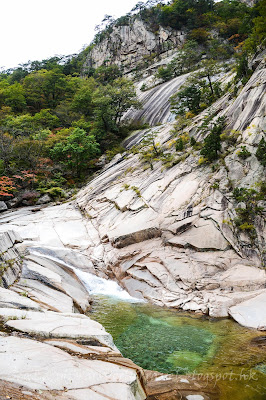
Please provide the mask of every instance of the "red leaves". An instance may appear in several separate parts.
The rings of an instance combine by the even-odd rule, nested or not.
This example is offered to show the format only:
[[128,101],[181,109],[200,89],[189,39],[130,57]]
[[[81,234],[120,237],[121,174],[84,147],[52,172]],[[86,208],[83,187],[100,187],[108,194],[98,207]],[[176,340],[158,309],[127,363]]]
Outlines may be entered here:
[[21,170],[21,175],[13,175],[13,178],[23,181],[23,182],[26,181],[29,183],[37,181],[36,180],[36,174],[33,172],[29,170],[23,170],[22,172]]
[[1,176],[0,179],[0,196],[3,197],[11,197],[13,196],[12,191],[13,193],[16,189],[15,183],[13,179],[6,176]]
[[36,174],[32,171],[28,170],[24,170],[23,172],[22,170],[20,175],[13,175],[12,177],[4,176],[0,176],[0,197],[8,198],[13,197],[13,193],[18,190],[21,186],[18,184],[24,182],[23,186],[26,186],[31,183],[36,181]]

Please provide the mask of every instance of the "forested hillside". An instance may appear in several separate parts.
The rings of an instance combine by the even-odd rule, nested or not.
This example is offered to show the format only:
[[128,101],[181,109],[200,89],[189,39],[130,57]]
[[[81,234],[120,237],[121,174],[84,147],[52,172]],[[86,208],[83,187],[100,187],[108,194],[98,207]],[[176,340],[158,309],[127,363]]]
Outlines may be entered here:
[[[252,72],[248,62],[258,49],[262,49],[265,42],[265,0],[259,1],[255,7],[250,8],[245,4],[236,0],[226,0],[216,3],[211,0],[176,0],[165,6],[157,1],[139,2],[129,14],[116,20],[107,15],[103,24],[91,45],[78,55],[63,57],[53,57],[47,60],[29,62],[14,69],[2,72],[0,78],[0,199],[9,201],[10,206],[34,204],[42,194],[49,194],[50,199],[61,199],[74,193],[75,187],[83,183],[98,167],[101,154],[106,153],[108,159],[121,150],[120,143],[131,130],[142,127],[144,121],[131,122],[122,118],[124,113],[133,108],[137,109],[142,107],[135,93],[134,83],[141,79],[143,70],[160,58],[165,51],[178,50],[178,54],[168,63],[157,68],[157,84],[194,70],[201,70],[172,98],[172,106],[180,124],[184,118],[188,120],[211,104],[227,91],[236,95],[249,78]],[[173,49],[166,39],[162,46],[143,58],[125,77],[122,64],[106,60],[98,66],[91,61],[92,54],[100,43],[110,36],[115,29],[133,24],[137,19],[156,35],[161,27],[174,30],[182,30],[184,38],[178,49]],[[224,88],[217,83],[212,83],[212,77],[220,72],[222,67],[235,73],[235,79]],[[205,158],[213,158],[212,154],[202,152]],[[183,147],[179,139],[176,144],[178,150]],[[260,153],[264,161],[262,142]],[[143,85],[142,91],[147,90]]]

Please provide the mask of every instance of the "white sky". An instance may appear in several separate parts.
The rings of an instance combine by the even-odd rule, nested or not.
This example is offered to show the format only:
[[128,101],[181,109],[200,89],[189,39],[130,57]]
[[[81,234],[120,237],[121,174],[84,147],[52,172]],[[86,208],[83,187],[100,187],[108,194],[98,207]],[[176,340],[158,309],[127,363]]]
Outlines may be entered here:
[[94,27],[101,22],[105,14],[118,17],[127,13],[134,7],[138,0],[0,0],[1,23],[0,24],[0,67],[8,68],[15,67],[22,63],[29,61],[40,60],[51,57],[55,55],[65,55],[77,53],[82,49],[83,45],[89,44],[92,40],[95,34]]

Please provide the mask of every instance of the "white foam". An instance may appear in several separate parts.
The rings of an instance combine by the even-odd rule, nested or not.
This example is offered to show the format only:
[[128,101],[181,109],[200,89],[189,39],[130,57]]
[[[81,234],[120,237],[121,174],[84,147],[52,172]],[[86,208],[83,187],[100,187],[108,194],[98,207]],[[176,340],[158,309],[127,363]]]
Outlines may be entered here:
[[75,269],[74,269],[76,274],[82,281],[90,294],[95,294],[95,295],[99,294],[113,297],[132,302],[142,302],[142,300],[135,298],[131,296],[124,290],[114,281],[98,277],[96,275]]
[[114,281],[98,277],[96,275],[86,272],[80,270],[68,264],[62,260],[49,254],[42,253],[35,249],[31,249],[31,254],[36,254],[34,255],[41,256],[55,262],[60,265],[60,264],[72,269],[79,278],[84,284],[86,288],[90,294],[99,295],[104,295],[120,299],[125,301],[136,302],[143,302],[143,300],[130,296],[126,290],[124,290]]

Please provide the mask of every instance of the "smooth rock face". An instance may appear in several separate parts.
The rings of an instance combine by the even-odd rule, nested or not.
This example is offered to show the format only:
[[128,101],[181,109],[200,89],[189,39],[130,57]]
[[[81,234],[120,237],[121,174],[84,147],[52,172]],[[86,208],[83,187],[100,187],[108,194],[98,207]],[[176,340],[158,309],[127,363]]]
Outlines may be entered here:
[[0,233],[0,286],[7,287],[13,283],[17,278],[20,272],[21,268],[22,261],[16,245],[22,241],[22,239],[19,234],[15,231],[10,230],[9,227],[5,229],[5,231]]
[[36,310],[40,310],[40,307],[35,302],[24,296],[11,291],[0,287],[0,308],[12,308],[17,309],[15,308],[23,309]]
[[[119,155],[108,165],[77,195],[77,203],[90,217],[90,221],[99,234],[100,243],[87,249],[101,270],[108,276],[114,276],[131,295],[162,305],[207,313],[217,317],[227,316],[229,308],[251,298],[256,298],[265,286],[265,270],[261,269],[265,230],[262,218],[256,225],[258,249],[252,249],[248,235],[236,235],[230,221],[235,219],[234,203],[230,187],[230,180],[237,187],[249,187],[264,179],[265,172],[255,155],[257,146],[262,137],[261,130],[264,125],[265,105],[263,98],[264,92],[265,68],[260,66],[234,102],[227,95],[212,106],[212,111],[218,112],[215,118],[226,116],[229,129],[234,129],[242,132],[235,147],[230,149],[225,159],[226,168],[221,165],[216,172],[207,167],[199,168],[197,156],[190,152],[185,160],[170,168],[165,168],[160,161],[154,161],[151,169],[141,161],[137,154]],[[165,105],[160,93],[169,94],[180,83],[177,78],[144,93],[148,96],[144,101],[145,117],[147,121],[165,122],[164,116],[157,114],[157,106],[161,111]],[[136,133],[125,141],[126,149],[139,144],[146,133],[154,133],[156,142],[170,155],[175,156],[175,152],[167,149],[171,147],[173,124],[168,124]],[[204,121],[204,113],[196,117],[191,125],[187,128],[189,135],[198,140],[203,140],[196,128]],[[236,154],[244,143],[252,154],[249,159],[244,161]],[[138,118],[137,113],[131,111],[131,118]],[[138,195],[132,188],[138,188]],[[167,99],[165,103],[168,108],[169,104]],[[156,98],[152,99],[153,91]]]
[[[95,340],[104,345],[115,348],[111,335],[106,332],[102,325],[92,320],[88,317],[78,314],[45,312],[46,313],[20,313],[20,315],[13,312],[17,317],[23,319],[10,320],[6,322],[6,325],[20,331],[41,337],[50,338],[48,337],[61,338]],[[0,309],[0,315],[6,314],[9,312],[2,309]]]
[[[105,398],[111,394],[113,399],[121,400],[130,399],[144,400],[146,396],[137,378],[136,373],[133,369],[112,363],[95,360],[87,360],[74,357],[59,349],[44,343],[15,337],[0,337],[0,379],[20,385],[25,386],[31,390],[44,391],[59,390],[57,398],[61,399],[82,399],[86,393],[96,397],[88,397],[91,398]],[[66,387],[68,391],[68,397],[64,393]],[[13,361],[10,363],[10,356]]]
[[129,110],[123,118],[135,121],[143,120],[153,126],[157,123],[165,123],[169,122],[174,121],[175,117],[171,112],[170,107],[171,109],[169,100],[171,96],[178,92],[178,91],[185,82],[189,75],[190,74],[186,74],[175,78],[169,82],[163,83],[148,90],[144,92],[137,88],[138,99],[139,98],[143,105],[141,109],[136,111]]
[[49,310],[61,312],[74,312],[74,306],[72,298],[63,293],[48,286],[43,284],[36,280],[22,279],[11,288],[18,293],[25,293],[27,297],[40,304],[43,308],[47,308]]
[[229,311],[230,315],[241,325],[251,327],[260,330],[266,330],[266,289],[264,292],[257,296],[249,300],[243,302],[237,305],[230,308]]
[[253,267],[240,265],[236,265],[236,266],[225,272],[220,275],[221,283],[221,288],[229,288],[227,287],[233,288],[236,290],[250,291],[253,287],[257,289],[257,288],[262,287],[260,289],[265,288],[266,282],[266,270],[260,269]]

